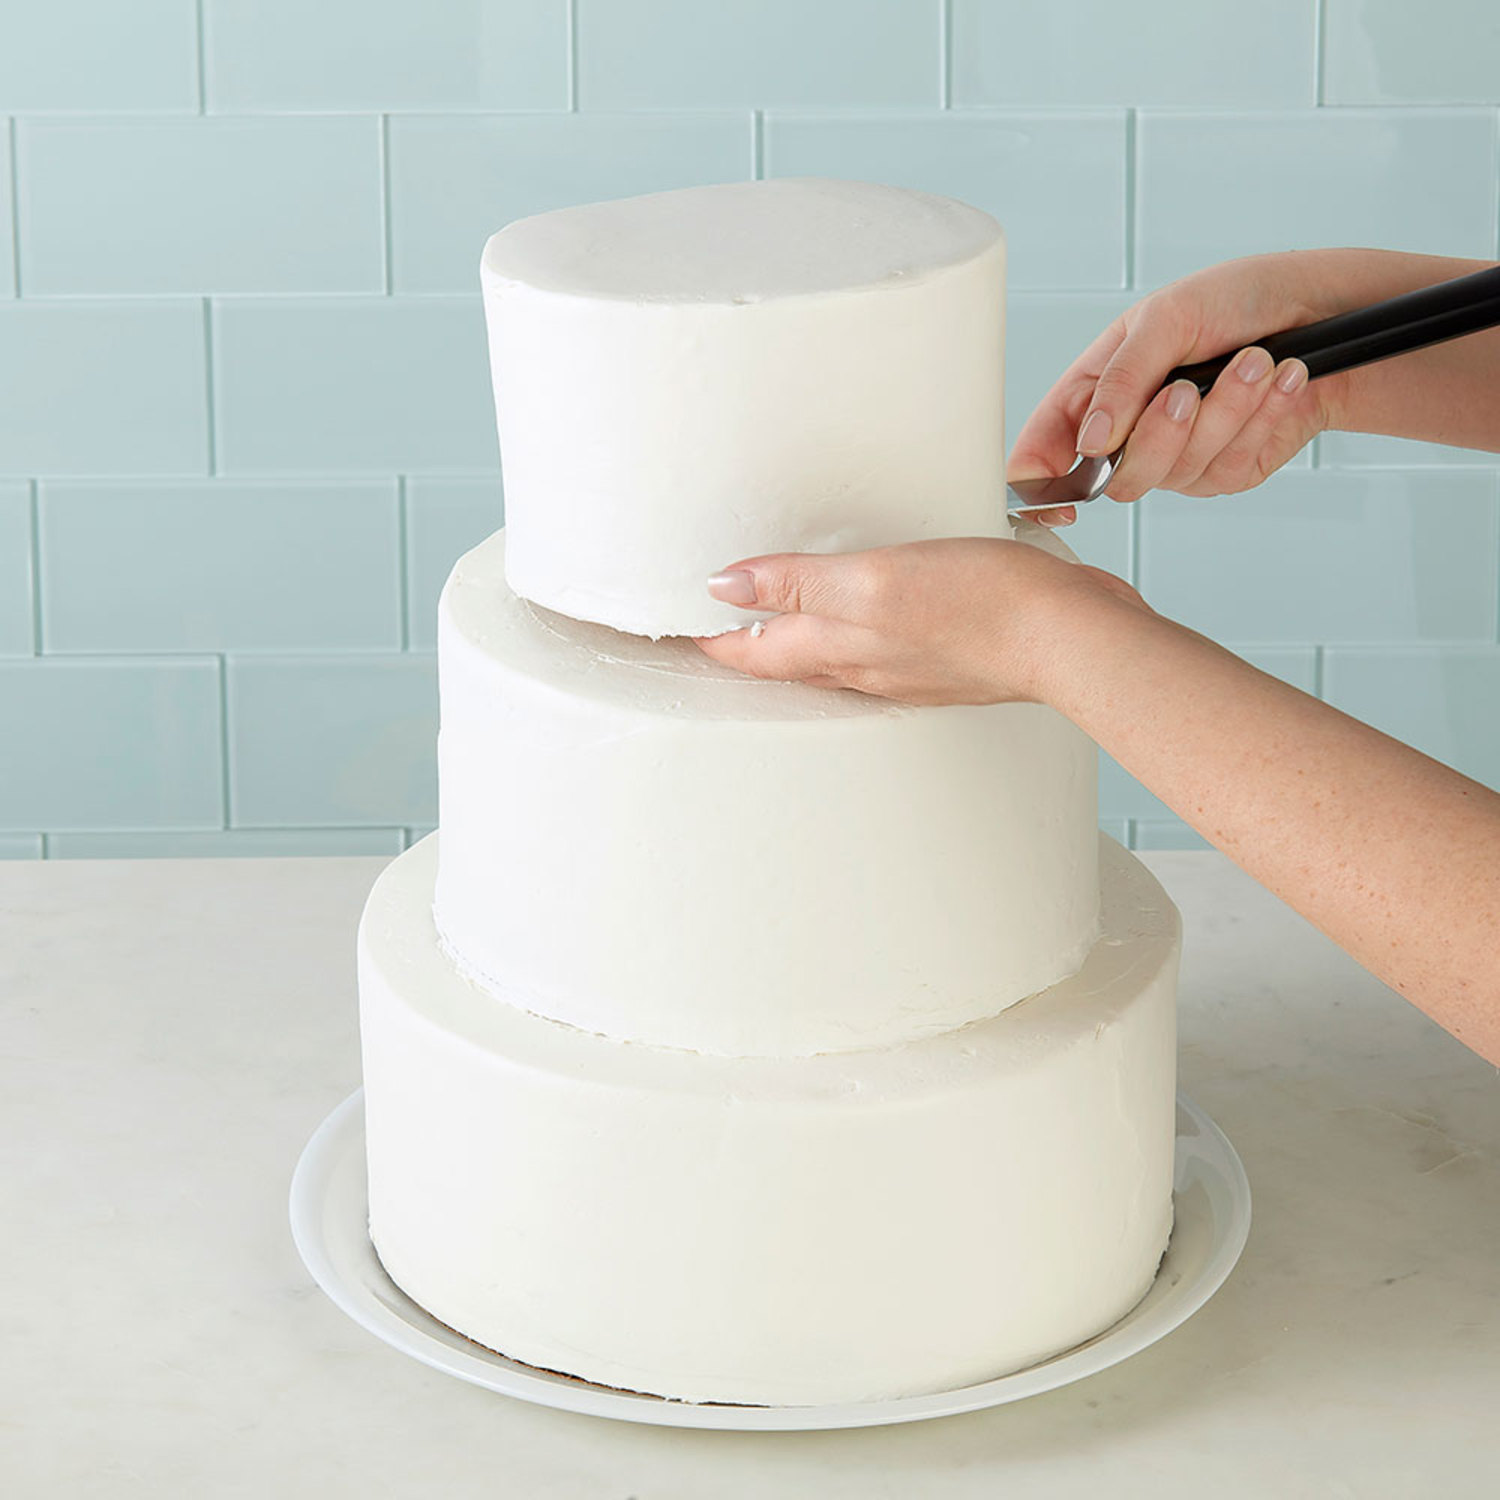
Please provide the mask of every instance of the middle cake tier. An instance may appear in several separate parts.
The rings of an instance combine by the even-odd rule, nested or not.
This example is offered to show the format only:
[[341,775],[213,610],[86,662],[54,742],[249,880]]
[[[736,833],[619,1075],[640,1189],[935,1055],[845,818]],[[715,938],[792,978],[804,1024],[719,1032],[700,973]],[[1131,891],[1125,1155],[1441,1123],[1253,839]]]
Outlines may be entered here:
[[916,709],[865,696],[748,678],[716,664],[685,639],[648,640],[548,612],[515,596],[505,584],[503,532],[459,560],[439,608],[441,854],[433,918],[451,958],[472,981],[537,1014],[609,1037],[730,1056],[791,1056],[888,1046],[988,1017],[1076,972],[1098,935],[1095,746],[1062,716],[1036,703]]

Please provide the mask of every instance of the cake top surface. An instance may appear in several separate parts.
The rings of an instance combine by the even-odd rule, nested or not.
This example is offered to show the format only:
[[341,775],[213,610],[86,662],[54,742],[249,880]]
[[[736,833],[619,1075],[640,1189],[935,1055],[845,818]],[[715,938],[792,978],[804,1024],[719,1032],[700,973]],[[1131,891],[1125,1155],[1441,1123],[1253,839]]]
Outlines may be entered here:
[[902,283],[975,257],[1002,241],[1000,226],[987,214],[959,201],[917,191],[873,184],[813,178],[788,178],[681,189],[553,211],[515,221],[490,238],[483,255],[482,276],[548,291],[595,298],[671,302],[744,303]]

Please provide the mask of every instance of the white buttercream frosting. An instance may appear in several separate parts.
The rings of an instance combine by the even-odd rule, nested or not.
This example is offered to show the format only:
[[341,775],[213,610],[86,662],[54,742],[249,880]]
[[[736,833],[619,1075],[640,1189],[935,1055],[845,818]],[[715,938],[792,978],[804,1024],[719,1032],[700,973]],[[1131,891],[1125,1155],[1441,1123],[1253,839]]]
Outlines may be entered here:
[[1126,1312],[1148,1288],[1171,1227],[1177,914],[1145,867],[1110,842],[1104,848],[1104,938],[1072,979],[996,1017],[905,1045],[803,1059],[720,1058],[606,1039],[534,1016],[466,982],[442,954],[429,914],[438,855],[436,837],[403,854],[379,879],[360,928],[359,957],[372,1239],[392,1279],[433,1314],[473,1339],[517,1358],[610,1385],[692,1400],[787,1404],[851,1401],[950,1388],[1017,1369],[1094,1335]]
[[533,1011],[603,1035],[720,1054],[790,1055],[884,1046],[989,1016],[1077,970],[1098,932],[1094,745],[1061,716],[1037,704],[916,709],[867,696],[749,678],[713,662],[687,640],[645,640],[542,611],[508,590],[503,532],[459,560],[440,601],[440,811],[444,835],[435,909],[438,928],[465,971]]
[[975,208],[925,193],[858,183],[789,179],[688,189],[557,211],[512,223],[488,242],[481,267],[511,545],[507,568],[516,592],[559,612],[647,635],[715,634],[747,623],[743,613],[706,595],[704,578],[740,558],[778,550],[844,551],[942,535],[1009,535],[1003,500],[1002,364],[1004,243],[998,224]]

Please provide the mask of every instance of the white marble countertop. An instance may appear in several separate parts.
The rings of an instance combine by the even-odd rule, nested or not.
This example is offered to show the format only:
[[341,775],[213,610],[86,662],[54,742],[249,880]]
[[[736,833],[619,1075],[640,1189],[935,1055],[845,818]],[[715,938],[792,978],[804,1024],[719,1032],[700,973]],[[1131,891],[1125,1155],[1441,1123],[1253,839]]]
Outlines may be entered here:
[[0,1494],[21,1497],[445,1496],[445,1500],[720,1500],[1023,1497],[1407,1500],[1500,1494],[1500,1078],[1216,855],[1172,853],[1148,858],[1185,912],[1181,1081],[1236,1142],[1253,1182],[1255,1222],[1242,1264],[1205,1310],[1148,1351],[1074,1386],[989,1412],[904,1427],[821,1434],[723,1434],[638,1427],[531,1408],[441,1376],[376,1342],[326,1301],[299,1264],[286,1224],[288,1177],[313,1127],[359,1082],[352,938],[360,904],[382,862],[371,859],[0,864]]

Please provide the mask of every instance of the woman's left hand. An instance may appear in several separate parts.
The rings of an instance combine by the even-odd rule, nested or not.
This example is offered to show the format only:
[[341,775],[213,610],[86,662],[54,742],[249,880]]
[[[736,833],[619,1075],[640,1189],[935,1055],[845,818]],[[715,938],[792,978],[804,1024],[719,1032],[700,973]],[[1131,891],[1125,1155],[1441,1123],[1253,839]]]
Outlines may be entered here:
[[1047,675],[1067,657],[1066,624],[1071,612],[1107,601],[1147,608],[1129,584],[1101,570],[1065,561],[1039,548],[1003,539],[957,537],[842,554],[776,554],[739,561],[709,581],[709,593],[725,602],[776,614],[762,626],[697,640],[706,654],[749,675],[859,691],[921,705],[1046,700]]

